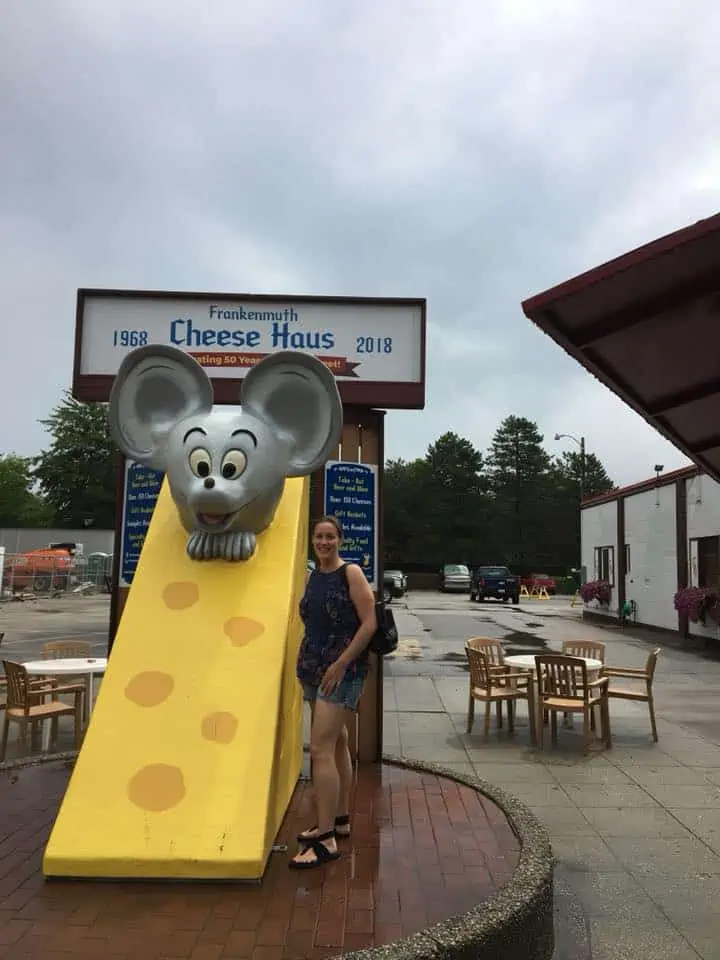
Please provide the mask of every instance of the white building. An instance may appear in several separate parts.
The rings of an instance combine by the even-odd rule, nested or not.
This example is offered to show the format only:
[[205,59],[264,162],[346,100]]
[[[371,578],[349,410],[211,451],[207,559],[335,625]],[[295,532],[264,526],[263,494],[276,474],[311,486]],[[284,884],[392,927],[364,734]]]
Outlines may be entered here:
[[612,596],[608,607],[592,602],[585,607],[585,616],[617,618],[626,601],[634,601],[638,624],[705,638],[720,636],[718,626],[687,623],[675,610],[673,600],[676,590],[686,586],[720,586],[720,484],[691,466],[585,501],[581,513],[582,560],[587,580],[606,580],[611,584]]

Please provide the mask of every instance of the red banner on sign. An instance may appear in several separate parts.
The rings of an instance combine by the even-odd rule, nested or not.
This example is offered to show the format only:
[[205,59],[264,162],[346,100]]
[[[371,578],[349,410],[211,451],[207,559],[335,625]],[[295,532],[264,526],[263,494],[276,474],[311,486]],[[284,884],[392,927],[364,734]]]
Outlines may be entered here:
[[[227,367],[250,368],[256,365],[270,354],[264,353],[225,352],[191,352],[190,355],[204,367]],[[356,362],[349,361],[347,357],[320,356],[316,358],[322,361],[335,376],[357,377],[355,370],[360,364]]]

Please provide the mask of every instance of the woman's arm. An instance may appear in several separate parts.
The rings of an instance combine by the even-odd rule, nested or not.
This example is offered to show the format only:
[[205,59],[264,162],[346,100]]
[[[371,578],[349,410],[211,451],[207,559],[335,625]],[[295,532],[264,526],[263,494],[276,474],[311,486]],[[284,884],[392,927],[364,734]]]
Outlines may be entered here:
[[348,564],[346,570],[349,593],[359,619],[360,624],[350,644],[339,658],[340,662],[346,666],[353,662],[367,646],[377,629],[377,621],[375,609],[375,598],[372,590],[365,576],[360,567],[354,564]]

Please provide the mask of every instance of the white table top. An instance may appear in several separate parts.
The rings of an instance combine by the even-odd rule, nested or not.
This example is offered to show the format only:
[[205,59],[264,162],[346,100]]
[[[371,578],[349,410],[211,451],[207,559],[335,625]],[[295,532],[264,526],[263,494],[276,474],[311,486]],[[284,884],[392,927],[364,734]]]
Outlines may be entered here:
[[[509,655],[504,658],[504,663],[508,666],[535,670],[535,655]],[[584,660],[588,671],[599,671],[603,665],[602,661],[592,658],[577,657],[577,659]]]
[[53,675],[70,674],[74,675],[104,673],[107,666],[107,658],[99,657],[97,658],[67,658],[47,659],[23,662],[22,666],[27,670],[28,674]]

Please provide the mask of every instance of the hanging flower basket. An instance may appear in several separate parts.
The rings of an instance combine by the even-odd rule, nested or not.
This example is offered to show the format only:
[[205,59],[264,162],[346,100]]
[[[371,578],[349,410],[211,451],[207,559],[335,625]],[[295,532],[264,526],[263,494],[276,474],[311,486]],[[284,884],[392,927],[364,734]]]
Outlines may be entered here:
[[585,604],[596,601],[603,606],[609,605],[611,599],[612,591],[610,584],[607,581],[599,580],[587,582],[580,587],[580,594]]
[[706,625],[708,617],[716,623],[720,622],[720,595],[717,590],[709,588],[687,587],[677,591],[674,596],[674,606],[677,612],[686,616],[690,622]]

